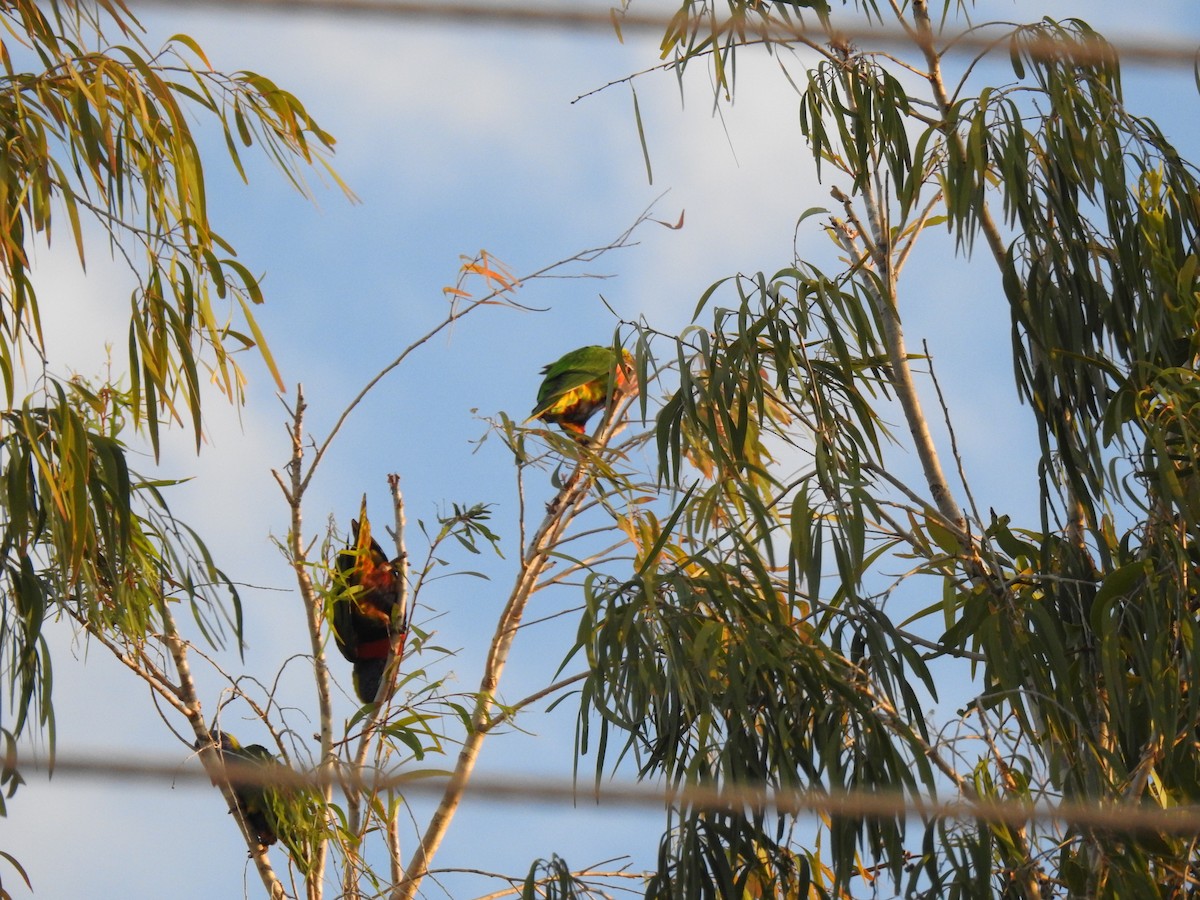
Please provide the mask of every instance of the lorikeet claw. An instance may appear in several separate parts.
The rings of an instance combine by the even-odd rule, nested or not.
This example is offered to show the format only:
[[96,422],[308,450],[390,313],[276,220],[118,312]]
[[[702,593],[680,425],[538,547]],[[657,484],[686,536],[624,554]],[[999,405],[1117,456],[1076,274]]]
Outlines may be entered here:
[[586,423],[596,413],[623,397],[636,393],[638,386],[633,357],[628,350],[621,350],[620,357],[612,347],[593,345],[573,350],[541,370],[545,377],[539,389],[537,402],[529,418],[540,418],[548,423],[557,424],[581,442],[587,442]]

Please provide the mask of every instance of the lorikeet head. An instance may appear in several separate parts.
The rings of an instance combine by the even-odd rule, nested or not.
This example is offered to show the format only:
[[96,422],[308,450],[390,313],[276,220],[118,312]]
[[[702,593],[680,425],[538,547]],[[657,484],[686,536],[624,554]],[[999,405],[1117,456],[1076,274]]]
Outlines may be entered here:
[[[240,750],[241,746],[237,739],[232,735],[219,729],[214,726],[209,732],[210,737],[221,753]],[[198,749],[201,745],[197,744]]]
[[583,439],[586,423],[593,415],[618,399],[636,392],[638,386],[632,353],[622,349],[619,355],[612,347],[593,345],[573,350],[541,370],[544,376],[531,416],[557,425]]

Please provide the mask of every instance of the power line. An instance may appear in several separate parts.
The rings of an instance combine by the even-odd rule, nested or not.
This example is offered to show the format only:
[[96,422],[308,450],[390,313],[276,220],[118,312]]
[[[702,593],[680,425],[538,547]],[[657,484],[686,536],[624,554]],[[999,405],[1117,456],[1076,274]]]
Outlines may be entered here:
[[[870,818],[910,816],[937,819],[980,820],[1020,827],[1032,822],[1057,822],[1086,829],[1099,828],[1123,834],[1142,833],[1200,834],[1200,805],[1162,808],[1131,804],[1094,801],[1062,801],[1055,803],[1033,803],[1001,799],[974,800],[965,798],[941,799],[894,792],[793,790],[746,784],[723,786],[687,785],[672,789],[633,783],[609,783],[594,787],[568,780],[499,775],[472,777],[464,793],[476,799],[506,803],[563,803],[578,807],[585,799],[600,807],[635,807],[658,810],[681,805],[717,811],[774,810],[791,815],[818,814]],[[343,786],[376,791],[395,790],[404,795],[441,796],[450,780],[368,772],[360,777],[342,771],[326,778],[281,766],[263,767],[225,760],[227,779],[238,785],[305,787]],[[210,781],[210,775],[198,765],[121,757],[55,755],[53,769],[56,776],[76,776],[109,781]],[[33,759],[23,763],[11,755],[4,760],[7,767],[27,766],[47,768],[45,760]]]
[[[459,24],[475,27],[504,26],[527,29],[540,28],[611,32],[618,26],[622,33],[646,32],[661,35],[671,24],[679,24],[675,16],[645,12],[583,9],[572,6],[527,6],[464,2],[417,2],[413,0],[128,0],[131,6],[167,6],[176,10],[183,8],[224,8],[244,13],[255,10],[341,14]],[[1021,45],[1035,58],[1058,58],[1066,48],[1077,63],[1095,63],[1110,58],[1113,52],[1125,63],[1174,66],[1200,65],[1200,41],[1187,42],[1163,35],[1140,40],[1124,39],[1105,42],[1080,40],[1067,46],[1059,39],[1024,37]],[[831,35],[825,30],[771,17],[768,21],[753,17],[717,21],[703,16],[686,19],[688,31],[694,26],[720,34],[736,32],[749,40],[829,42]],[[839,26],[833,31],[838,39],[871,47],[916,47],[912,36],[902,28],[864,25]],[[974,29],[941,42],[942,53],[983,53],[1005,45],[1006,41],[997,42],[995,34]]]

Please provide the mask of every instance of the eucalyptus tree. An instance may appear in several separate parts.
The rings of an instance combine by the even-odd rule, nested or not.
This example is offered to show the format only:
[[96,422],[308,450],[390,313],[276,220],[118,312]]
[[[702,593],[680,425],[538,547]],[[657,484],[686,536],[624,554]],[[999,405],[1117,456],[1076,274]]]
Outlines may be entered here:
[[[415,622],[411,634],[393,634],[378,698],[341,723],[333,715],[334,677],[326,660],[338,598],[357,585],[337,564],[339,537],[306,533],[301,510],[313,479],[351,412],[413,351],[475,309],[512,304],[517,287],[629,244],[631,233],[542,269],[515,275],[485,251],[463,264],[456,285],[445,289],[446,317],[382,368],[318,442],[305,432],[307,401],[298,387],[288,399],[293,457],[277,474],[286,524],[279,548],[296,577],[298,601],[293,608],[311,640],[292,657],[308,663],[316,690],[312,709],[292,706],[243,670],[240,654],[247,615],[236,583],[220,568],[199,534],[170,512],[171,483],[155,469],[167,430],[188,430],[202,451],[203,402],[213,386],[232,404],[244,402],[247,382],[236,353],[253,349],[282,394],[286,390],[253,312],[264,299],[263,286],[210,219],[204,153],[216,132],[235,171],[245,179],[251,150],[264,154],[303,193],[306,170],[315,167],[348,192],[329,163],[334,144],[296,97],[250,70],[230,75],[213,69],[199,43],[182,33],[153,48],[142,25],[121,0],[17,0],[0,5],[0,111],[6,143],[0,156],[0,376],[4,407],[0,412],[0,650],[8,702],[0,707],[6,796],[24,783],[17,740],[32,737],[55,749],[51,624],[64,621],[82,641],[105,648],[152,692],[146,712],[158,714],[219,786],[267,896],[358,896],[386,884],[397,893],[416,891],[452,819],[484,738],[506,727],[522,708],[579,680],[571,677],[522,702],[499,704],[497,684],[531,594],[543,588],[569,524],[598,505],[589,490],[598,477],[620,480],[604,447],[624,421],[610,416],[594,445],[546,434],[547,445],[522,457],[517,470],[562,467],[556,495],[540,524],[521,534],[512,590],[503,606],[479,691],[466,697],[450,692],[428,663],[445,654]],[[102,378],[68,374],[75,363],[41,328],[45,310],[73,302],[40,283],[34,257],[55,236],[71,243],[83,265],[105,251],[126,266],[132,281],[127,345]],[[375,514],[377,536],[392,531],[397,556],[382,567],[394,577],[400,606],[412,610],[429,582],[441,577],[448,545],[476,552],[495,543],[488,503],[457,506],[423,536],[409,561],[399,478],[391,480],[395,517]],[[400,842],[406,794],[383,775],[421,776],[420,760],[448,753],[461,742],[458,766],[435,813],[411,846]],[[504,418],[504,437],[520,450],[524,427]],[[22,880],[37,885],[18,858],[0,851]],[[231,704],[255,721],[257,728],[235,724]],[[234,870],[247,866],[241,854],[227,861]],[[150,471],[134,471],[137,456]]]
[[[636,759],[641,777],[679,786],[772,788],[780,803],[674,802],[647,892],[652,896],[851,895],[886,877],[894,890],[938,896],[1179,896],[1196,886],[1195,823],[1154,821],[1138,832],[1121,828],[1121,812],[1094,818],[839,812],[811,821],[785,800],[795,792],[960,800],[991,809],[1005,802],[1169,809],[1198,799],[1195,547],[1200,528],[1196,458],[1200,200],[1196,171],[1154,123],[1126,105],[1118,50],[1081,20],[979,24],[969,2],[683,1],[663,38],[664,67],[682,79],[702,66],[720,104],[737,98],[736,64],[750,54],[770,54],[795,88],[794,116],[833,202],[828,210],[797,212],[798,229],[825,229],[844,263],[830,271],[804,258],[782,259],[776,271],[732,275],[699,297],[694,324],[669,342],[648,327],[642,334],[679,372],[654,422],[660,485],[677,493],[671,514],[647,522],[632,571],[592,577],[577,650],[590,663],[580,708],[579,753],[594,754],[597,778],[619,757]],[[971,262],[970,302],[1008,303],[1014,392],[1036,427],[1037,513],[977,506],[938,383],[974,375],[936,369],[905,328],[926,297],[909,264],[947,248],[933,232],[950,233],[955,251]],[[971,700],[957,713],[924,710],[943,685],[970,686]],[[901,621],[893,597],[926,598]],[[900,455],[919,461],[919,477],[901,478]]]
[[[134,471],[133,456],[158,457],[165,429],[189,429],[200,450],[206,381],[234,404],[242,403],[246,381],[236,354],[252,348],[283,387],[253,313],[263,297],[259,281],[210,220],[199,130],[210,123],[223,135],[229,159],[244,179],[243,153],[263,153],[303,192],[305,171],[315,166],[337,179],[327,163],[334,143],[293,95],[251,71],[228,74],[213,70],[198,43],[179,34],[160,47],[148,46],[141,24],[121,0],[13,0],[0,5],[0,120],[4,134],[0,178],[0,655],[6,695],[0,718],[6,753],[2,780],[9,796],[23,780],[11,756],[19,736],[35,734],[54,740],[53,663],[45,626],[63,618],[106,647],[150,685],[159,700],[179,712],[197,741],[207,741],[207,726],[188,669],[188,641],[181,634],[178,612],[185,610],[202,645],[241,647],[243,615],[238,592],[188,525],[172,516],[168,503],[171,485],[157,474]],[[106,378],[71,375],[73,360],[43,332],[44,311],[84,300],[55,294],[39,282],[34,256],[54,238],[73,246],[81,263],[107,252],[126,266],[134,284],[129,300],[128,340]]]

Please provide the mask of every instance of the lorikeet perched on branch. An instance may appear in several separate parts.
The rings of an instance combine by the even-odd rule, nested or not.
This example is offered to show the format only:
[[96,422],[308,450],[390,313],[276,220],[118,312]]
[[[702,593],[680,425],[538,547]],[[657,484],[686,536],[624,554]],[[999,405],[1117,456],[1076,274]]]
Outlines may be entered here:
[[342,655],[353,664],[353,675],[356,694],[363,703],[375,702],[390,651],[394,616],[396,620],[395,630],[400,639],[397,655],[402,652],[407,626],[402,609],[398,608],[401,594],[400,574],[371,535],[364,497],[359,520],[351,520],[353,546],[339,552],[337,562],[342,588],[332,602],[332,621],[335,640]]
[[[313,792],[302,788],[265,784],[234,784],[232,788],[238,811],[251,833],[264,849],[282,840],[299,869],[307,874],[311,866],[312,853],[321,825],[320,807]],[[231,734],[214,728],[209,733],[226,764],[247,766],[269,778],[272,773],[291,771],[265,747],[257,744],[244,746]],[[237,781],[235,772],[231,780]]]
[[540,418],[549,423],[554,423],[585,441],[585,425],[590,417],[617,399],[635,392],[638,386],[631,352],[622,349],[620,358],[612,347],[593,345],[573,350],[541,370],[545,377],[539,389],[537,401],[530,418]]
[[[251,832],[263,847],[272,846],[277,840],[274,816],[271,812],[265,785],[239,785],[232,788],[239,812]],[[242,746],[234,736],[226,732],[213,729],[210,733],[222,756],[223,761],[259,766],[278,764],[274,757],[267,748],[257,744]]]

